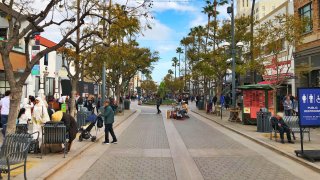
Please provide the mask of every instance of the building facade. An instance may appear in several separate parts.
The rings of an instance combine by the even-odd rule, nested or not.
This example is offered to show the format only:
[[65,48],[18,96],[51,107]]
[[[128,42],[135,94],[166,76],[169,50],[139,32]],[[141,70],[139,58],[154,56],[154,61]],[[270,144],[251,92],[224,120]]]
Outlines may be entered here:
[[[293,53],[295,52],[295,48],[293,44],[289,44],[283,37],[279,37],[277,40],[281,42],[281,49],[276,55],[272,52],[268,51],[266,47],[264,53],[265,51],[264,57],[266,60],[264,61],[265,69],[265,73],[263,76],[264,82],[263,83],[272,84],[280,80],[284,80],[280,90],[282,95],[291,94],[296,95],[294,67],[294,58]],[[277,16],[284,15],[294,15],[294,6],[292,1],[287,0],[283,3],[276,7],[276,8],[259,20],[259,24],[263,24],[269,21],[273,21]]]
[[[274,10],[282,4],[288,0],[260,0],[255,3],[254,14],[254,18],[257,20],[259,20],[264,17],[272,11]],[[249,16],[251,15],[252,1],[253,0],[237,0],[237,17],[242,16]],[[291,1],[293,0],[289,0]]]
[[320,0],[300,0],[298,1],[294,1],[294,7],[295,15],[309,19],[310,23],[306,26],[302,44],[301,44],[296,47],[295,62],[295,72],[297,76],[296,85],[298,87],[320,87],[320,28],[319,30],[320,24],[320,7],[319,9],[320,4]]

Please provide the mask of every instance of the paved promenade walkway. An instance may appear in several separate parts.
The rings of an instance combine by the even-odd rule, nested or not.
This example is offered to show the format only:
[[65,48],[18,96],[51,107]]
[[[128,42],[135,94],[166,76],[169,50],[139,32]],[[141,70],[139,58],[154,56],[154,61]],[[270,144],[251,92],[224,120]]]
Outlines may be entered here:
[[233,179],[237,180],[242,179],[248,180],[265,179],[320,179],[320,174],[309,169],[290,159],[280,155],[238,134],[226,129],[207,119],[194,113],[190,113],[191,118],[183,121],[168,119],[164,118],[164,109],[162,116],[155,114],[155,107],[141,107],[135,119],[131,119],[120,125],[116,132],[119,137],[119,144],[101,145],[97,148],[104,150],[94,163],[89,163],[85,169],[81,163],[83,170],[73,177],[67,169],[56,174],[65,177],[69,174],[69,179],[108,179],[112,180],[117,179],[150,180],[154,179],[179,180],[195,179],[199,180],[206,179]]
[[[200,115],[205,118],[222,125],[244,135],[253,139],[275,150],[276,150],[285,155],[309,165],[319,170],[320,174],[320,161],[312,163],[309,161],[296,157],[294,150],[300,150],[301,147],[300,142],[300,134],[296,133],[295,135],[296,137],[295,144],[291,144],[287,143],[283,144],[279,143],[279,136],[277,143],[274,138],[270,141],[270,133],[263,133],[257,132],[257,125],[245,125],[238,123],[228,121],[229,115],[229,111],[224,111],[222,120],[220,116],[216,116],[211,114],[207,114],[202,110],[198,110],[195,106],[194,102],[191,106],[193,112]],[[308,140],[307,134],[305,134],[304,143],[304,149],[309,150],[320,150],[320,128],[315,129],[311,128],[311,141]]]

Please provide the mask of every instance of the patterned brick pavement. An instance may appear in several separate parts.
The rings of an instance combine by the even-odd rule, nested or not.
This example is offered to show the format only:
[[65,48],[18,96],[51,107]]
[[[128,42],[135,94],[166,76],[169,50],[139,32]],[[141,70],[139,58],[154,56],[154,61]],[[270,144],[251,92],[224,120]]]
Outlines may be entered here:
[[172,180],[176,179],[174,167],[170,152],[168,141],[161,115],[157,115],[148,113],[142,113],[133,122],[122,134],[118,139],[119,143],[115,145],[113,143],[111,146],[104,154],[81,178],[82,180],[95,179],[126,180]]
[[173,165],[172,158],[135,157],[120,157],[110,156],[106,153],[101,159],[94,164],[86,174],[81,177],[81,180],[88,180],[92,179],[103,180],[174,180],[176,179]]
[[298,179],[288,171],[277,165],[269,161],[262,156],[219,131],[198,120],[191,116],[191,118],[184,121],[174,121],[175,126],[182,138],[184,142],[202,174],[204,179],[209,180],[254,180],[259,179],[263,180],[276,179]]
[[187,148],[192,149],[204,149],[211,148],[227,150],[228,149],[235,149],[239,150],[246,149],[246,147],[239,143],[226,136],[222,133],[216,130],[204,123],[198,120],[191,116],[191,118],[184,121],[174,121],[175,126],[180,134]]
[[194,159],[202,174],[206,180],[267,180],[277,180],[275,179],[284,180],[294,180],[299,179],[290,173],[277,165],[270,162],[261,156],[242,157],[240,156],[221,156],[219,157],[206,157],[194,158]]

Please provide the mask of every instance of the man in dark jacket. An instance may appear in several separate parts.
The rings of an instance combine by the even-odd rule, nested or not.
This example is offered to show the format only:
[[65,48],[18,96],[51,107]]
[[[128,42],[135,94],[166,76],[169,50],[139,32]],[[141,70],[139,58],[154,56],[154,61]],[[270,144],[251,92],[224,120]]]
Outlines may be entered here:
[[68,152],[70,151],[73,140],[76,138],[77,131],[78,133],[77,127],[77,123],[74,118],[70,115],[61,111],[56,111],[58,112],[53,113],[51,119],[52,117],[52,121],[57,122],[61,121],[62,122],[63,122],[66,127],[66,128],[68,135],[69,140],[68,143]]
[[160,114],[161,112],[161,110],[159,109],[162,102],[162,99],[158,96],[156,100],[157,112],[157,114]]
[[290,143],[294,144],[294,143],[291,139],[290,129],[287,124],[286,125],[282,117],[278,115],[271,117],[271,124],[273,128],[278,130],[280,134],[281,142],[282,143],[284,144],[284,133],[286,132],[287,137],[288,141],[288,143]]
[[107,144],[109,144],[109,131],[111,135],[113,139],[113,141],[111,143],[117,144],[117,139],[113,130],[114,116],[114,112],[110,105],[110,100],[107,99],[105,102],[104,106],[104,115],[105,133],[105,141],[102,143]]

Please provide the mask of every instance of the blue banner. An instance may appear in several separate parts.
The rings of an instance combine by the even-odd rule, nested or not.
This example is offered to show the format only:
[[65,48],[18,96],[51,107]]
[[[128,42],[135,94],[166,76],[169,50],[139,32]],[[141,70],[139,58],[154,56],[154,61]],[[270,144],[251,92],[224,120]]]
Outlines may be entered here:
[[320,88],[298,88],[299,104],[298,109],[299,107],[299,117],[300,121],[299,122],[301,127],[312,126],[320,126]]

